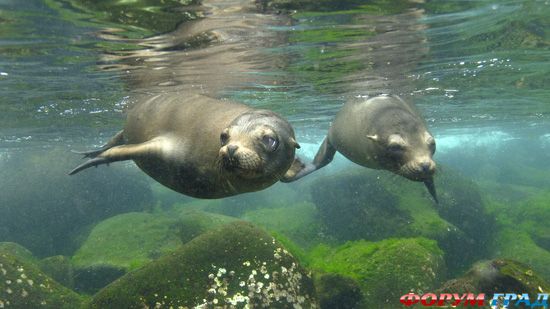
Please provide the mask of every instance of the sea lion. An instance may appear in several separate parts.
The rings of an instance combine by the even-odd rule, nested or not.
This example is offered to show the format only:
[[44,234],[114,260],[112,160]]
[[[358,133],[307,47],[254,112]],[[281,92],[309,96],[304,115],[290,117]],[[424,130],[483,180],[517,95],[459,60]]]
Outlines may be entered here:
[[290,167],[297,168],[303,166],[295,155],[295,149],[301,147],[295,140],[294,130],[288,122],[272,111],[252,108],[242,104],[219,100],[197,94],[188,96],[177,93],[157,95],[142,101],[129,111],[125,127],[104,146],[98,150],[81,153],[90,159],[68,173],[72,175],[86,168],[116,161],[133,160],[140,169],[162,184],[183,194],[198,198],[220,198],[263,189],[284,178]]
[[293,175],[287,177],[284,181],[294,181],[330,163],[337,151],[353,162],[369,168],[387,170],[414,181],[423,181],[436,203],[438,202],[435,187],[433,181],[436,165],[432,157],[436,149],[435,140],[427,129],[424,121],[413,106],[399,97],[392,95],[381,95],[364,100],[349,102],[338,112],[329,130],[312,163],[302,165],[300,169],[290,171]]

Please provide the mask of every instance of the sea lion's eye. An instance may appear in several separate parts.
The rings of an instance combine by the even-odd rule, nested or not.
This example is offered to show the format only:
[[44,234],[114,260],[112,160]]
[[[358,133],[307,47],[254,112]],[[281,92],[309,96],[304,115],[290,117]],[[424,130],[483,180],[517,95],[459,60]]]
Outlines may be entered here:
[[262,141],[266,148],[271,151],[275,151],[277,148],[279,143],[277,139],[271,136],[264,136],[262,139]]
[[396,153],[403,151],[403,145],[399,144],[390,144],[389,146],[388,144],[387,150],[391,152]]
[[222,146],[225,146],[223,145],[227,144],[229,138],[229,134],[226,132],[222,132],[220,136],[220,141]]
[[434,139],[433,138],[429,140],[428,143],[429,148],[432,150],[432,153],[435,152],[436,148],[436,144]]

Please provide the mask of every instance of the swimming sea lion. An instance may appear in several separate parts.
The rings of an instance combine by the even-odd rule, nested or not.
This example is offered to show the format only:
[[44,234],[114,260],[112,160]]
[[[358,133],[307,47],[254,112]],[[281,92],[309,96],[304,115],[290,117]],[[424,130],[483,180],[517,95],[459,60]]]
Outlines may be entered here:
[[412,105],[397,96],[387,95],[380,95],[366,100],[349,102],[339,111],[330,128],[327,136],[320,147],[312,163],[302,166],[301,170],[293,170],[294,174],[285,181],[294,181],[330,163],[337,151],[355,163],[372,169],[385,169],[414,181],[423,181],[436,203],[437,197],[433,181],[436,165],[432,157],[436,149],[435,139],[427,130],[425,123]]
[[284,178],[291,165],[295,168],[302,166],[295,156],[295,149],[301,147],[295,140],[294,130],[288,122],[272,111],[251,108],[242,104],[218,100],[200,95],[163,94],[152,97],[136,105],[129,113],[125,127],[99,150],[82,153],[91,159],[71,171],[71,175],[89,167],[116,161],[133,160],[143,171],[162,184],[183,194],[199,198],[220,198],[247,192],[257,191],[268,187]]

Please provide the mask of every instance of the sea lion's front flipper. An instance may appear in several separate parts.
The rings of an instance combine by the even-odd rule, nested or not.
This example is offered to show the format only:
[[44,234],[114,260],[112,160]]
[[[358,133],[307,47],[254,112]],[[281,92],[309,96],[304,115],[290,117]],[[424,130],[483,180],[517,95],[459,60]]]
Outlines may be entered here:
[[311,163],[304,163],[300,158],[296,157],[293,162],[290,168],[280,180],[282,182],[289,183],[287,182],[292,182],[316,170],[316,167]]
[[295,158],[294,162],[290,168],[280,181],[282,182],[292,182],[297,180],[327,165],[333,160],[336,150],[330,143],[326,137],[316,155],[312,163],[303,163],[299,158]]
[[159,138],[157,138],[143,143],[137,144],[121,145],[108,148],[98,154],[95,154],[93,158],[74,168],[68,175],[72,175],[90,167],[113,162],[120,161],[129,160],[154,153],[160,153],[163,141]]

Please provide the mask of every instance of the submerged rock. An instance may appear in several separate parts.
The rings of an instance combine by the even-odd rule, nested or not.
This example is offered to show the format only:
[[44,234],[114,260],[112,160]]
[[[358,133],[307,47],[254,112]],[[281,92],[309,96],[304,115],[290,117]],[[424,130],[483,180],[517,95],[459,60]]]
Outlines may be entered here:
[[40,260],[38,264],[41,270],[47,275],[66,287],[70,288],[74,288],[74,282],[73,278],[74,274],[73,269],[70,258],[65,256],[53,256]]
[[[445,275],[446,269],[442,251],[437,246],[435,241],[422,238],[410,238],[408,239],[390,239],[378,242],[357,241],[351,242],[336,248],[332,248],[325,246],[320,246],[313,250],[309,257],[312,268],[321,272],[338,274],[355,280],[361,289],[363,296],[363,300],[359,308],[395,308],[400,307],[399,297],[409,292],[429,291],[440,284]],[[324,295],[319,295],[319,299],[324,299]]]
[[398,209],[399,199],[383,187],[375,175],[367,173],[346,173],[333,177],[320,179],[313,183],[311,191],[312,198],[319,212],[320,218],[326,228],[326,232],[341,241],[365,239],[372,240],[379,240],[394,236],[404,236],[404,229],[411,220],[411,216],[405,211]]
[[177,250],[125,275],[102,290],[95,295],[88,308],[110,308],[176,307],[193,307],[197,306],[214,307],[239,306],[285,308],[295,306],[314,309],[317,305],[312,280],[292,256],[272,237],[249,223],[241,222],[233,222],[217,230],[208,232],[192,240]]
[[140,267],[176,249],[184,243],[205,232],[228,222],[233,219],[224,216],[195,211],[189,212],[185,211],[181,213],[160,214],[140,213],[129,213],[116,216],[101,222],[94,228],[82,246],[75,254],[72,259],[75,269],[75,286],[76,290],[88,293],[94,293],[127,272]]
[[58,283],[40,271],[38,267],[28,261],[8,252],[0,251],[0,308],[65,308],[70,309],[79,308],[84,300],[82,297]]
[[462,295],[464,293],[484,293],[488,295],[495,293],[528,293],[535,300],[538,293],[546,293],[550,292],[550,285],[534,272],[532,268],[516,261],[504,259],[494,259],[496,260],[478,262],[463,276],[459,278],[450,280],[443,284],[438,292],[443,293],[458,293]]
[[357,282],[350,278],[336,274],[323,274],[315,276],[315,286],[319,300],[321,309],[331,309],[335,308],[344,309],[349,309],[360,308],[360,306],[363,301],[363,296],[360,288]]

